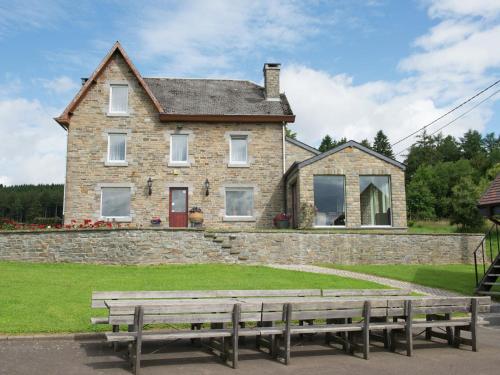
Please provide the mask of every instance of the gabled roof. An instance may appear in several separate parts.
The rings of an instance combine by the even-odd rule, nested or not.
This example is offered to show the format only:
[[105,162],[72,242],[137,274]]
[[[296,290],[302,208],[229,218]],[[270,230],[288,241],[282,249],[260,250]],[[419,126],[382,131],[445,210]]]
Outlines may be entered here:
[[81,88],[77,94],[69,104],[61,115],[55,119],[59,124],[65,128],[69,127],[70,120],[73,112],[84,97],[93,84],[95,84],[97,78],[102,72],[111,60],[115,53],[119,53],[123,58],[140,84],[144,89],[156,108],[160,113],[164,111],[162,106],[153,94],[148,86],[118,41],[117,41],[92,74]]
[[322,153],[318,150],[302,142],[290,137],[286,137],[286,141],[295,145],[317,155],[321,154]]
[[264,88],[252,82],[241,80],[199,79],[159,78],[145,78],[145,81],[164,108],[164,115],[260,115],[289,116],[293,114],[284,95],[278,101],[265,100]]
[[397,167],[405,171],[406,165],[395,160],[370,149],[352,140],[347,142],[332,149],[298,163],[297,162],[292,165],[285,174],[285,179],[294,169],[300,169],[324,158],[341,151],[349,147],[356,148],[371,155]]
[[486,191],[481,197],[478,203],[478,207],[495,206],[497,205],[500,206],[500,174],[498,174],[494,180],[490,185]]
[[67,129],[74,111],[99,76],[112,58],[116,52],[121,55],[153,103],[158,112],[161,121],[226,122],[294,122],[295,118],[285,95],[281,94],[279,100],[266,100],[264,93],[264,88],[248,81],[205,79],[143,78],[135,67],[118,41],[117,41],[61,115],[55,119],[63,128]]

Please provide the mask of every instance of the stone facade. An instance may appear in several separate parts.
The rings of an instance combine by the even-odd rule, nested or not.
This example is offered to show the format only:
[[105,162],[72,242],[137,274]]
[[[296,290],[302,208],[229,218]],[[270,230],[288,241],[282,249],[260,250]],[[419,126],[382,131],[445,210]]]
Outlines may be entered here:
[[391,192],[392,227],[397,228],[407,228],[404,170],[396,166],[355,147],[347,147],[341,150],[296,170],[289,174],[286,181],[287,191],[287,213],[292,214],[292,186],[296,183],[299,210],[298,217],[298,227],[303,228],[313,227],[314,211],[314,195],[313,176],[318,175],[340,175],[345,177],[346,228],[361,228],[361,209],[359,179],[360,175],[379,175],[390,176]]
[[411,234],[390,232],[384,233],[325,233],[314,231],[274,232],[207,232],[196,230],[148,229],[126,229],[102,230],[79,230],[44,232],[0,232],[0,260],[9,261],[99,263],[112,264],[208,263],[206,262],[264,264],[268,263],[287,264],[311,264],[323,262],[341,264],[433,264],[472,263],[474,250],[484,235],[462,234]]
[[295,162],[300,162],[310,158],[318,154],[311,151],[303,147],[298,146],[287,139],[285,146],[285,152],[286,166],[285,171]]
[[[152,102],[121,55],[115,54],[73,113],[68,132],[65,203],[65,222],[101,219],[101,187],[112,186],[131,186],[131,218],[133,224],[147,226],[153,216],[159,216],[166,227],[169,223],[169,187],[188,187],[188,207],[199,206],[204,210],[205,225],[215,227],[271,227],[273,217],[284,209],[282,178],[283,174],[283,125],[278,123],[161,123]],[[226,186],[254,187],[254,220],[241,222],[229,222],[224,220],[224,190]],[[125,132],[127,136],[126,154],[127,164],[122,166],[107,166],[107,134],[116,131]],[[249,164],[238,168],[228,166],[229,152],[229,138],[232,133],[243,133],[248,135]],[[129,88],[128,105],[128,116],[108,116],[110,83],[127,83]],[[169,166],[170,134],[188,134],[188,167]],[[153,180],[152,195],[148,195],[147,181],[150,176]],[[207,178],[210,184],[209,196],[205,194],[204,182]]]

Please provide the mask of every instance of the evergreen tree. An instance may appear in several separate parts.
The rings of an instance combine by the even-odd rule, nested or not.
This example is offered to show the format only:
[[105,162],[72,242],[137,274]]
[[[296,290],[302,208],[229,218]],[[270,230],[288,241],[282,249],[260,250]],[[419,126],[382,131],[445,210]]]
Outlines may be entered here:
[[408,212],[410,219],[415,220],[415,219],[422,220],[430,220],[435,218],[435,198],[429,188],[423,180],[415,179],[409,184],[407,191]]
[[347,143],[347,139],[344,137],[337,141],[335,139],[332,143],[332,147],[330,148],[334,148],[343,144]]
[[391,146],[387,136],[384,134],[382,130],[379,130],[376,134],[375,139],[374,137],[373,145],[372,149],[377,152],[391,158],[394,158],[394,154]]
[[369,141],[367,140],[369,139],[363,139],[360,144],[370,149],[372,148],[372,147]]
[[483,140],[481,135],[478,131],[474,130],[470,130],[465,133],[463,138],[460,138],[460,144],[464,158],[470,160],[479,156],[479,155],[484,153],[483,144]]
[[332,139],[328,134],[324,136],[318,149],[321,152],[325,152],[335,147],[333,143]]

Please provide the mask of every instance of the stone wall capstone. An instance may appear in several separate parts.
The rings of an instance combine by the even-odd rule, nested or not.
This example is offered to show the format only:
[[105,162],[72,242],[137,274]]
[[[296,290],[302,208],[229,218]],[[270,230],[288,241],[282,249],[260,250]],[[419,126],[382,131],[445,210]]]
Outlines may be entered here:
[[109,264],[151,264],[174,263],[238,263],[261,264],[271,263],[292,264],[334,263],[339,264],[431,264],[472,263],[474,250],[483,237],[479,234],[424,234],[392,233],[334,233],[307,231],[281,232],[236,232],[232,231],[208,232],[201,230],[141,229],[112,229],[34,232],[0,232],[0,260],[9,261],[96,263]]

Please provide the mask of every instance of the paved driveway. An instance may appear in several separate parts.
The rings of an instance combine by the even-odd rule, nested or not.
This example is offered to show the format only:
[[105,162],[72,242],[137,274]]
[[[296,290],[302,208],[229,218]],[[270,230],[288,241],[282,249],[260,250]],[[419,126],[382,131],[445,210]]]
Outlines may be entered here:
[[[146,347],[151,359],[144,361],[142,374],[247,374],[271,375],[290,374],[347,374],[351,375],[362,374],[455,374],[498,374],[500,367],[500,329],[488,328],[481,328],[479,332],[479,352],[475,353],[468,349],[455,349],[440,343],[430,343],[423,340],[415,340],[414,356],[409,358],[402,354],[389,353],[379,346],[372,347],[371,358],[367,361],[357,357],[347,355],[338,350],[321,345],[321,340],[296,342],[292,351],[292,363],[288,367],[270,359],[267,355],[253,349],[251,339],[240,355],[240,368],[236,371],[224,365],[213,355],[202,349],[194,347],[188,342],[175,342],[162,346]],[[124,352],[115,353],[105,344],[97,340],[74,341],[70,340],[34,340],[13,341],[0,341],[0,374],[12,375],[23,374],[77,375],[84,374],[130,374],[123,359]]]

